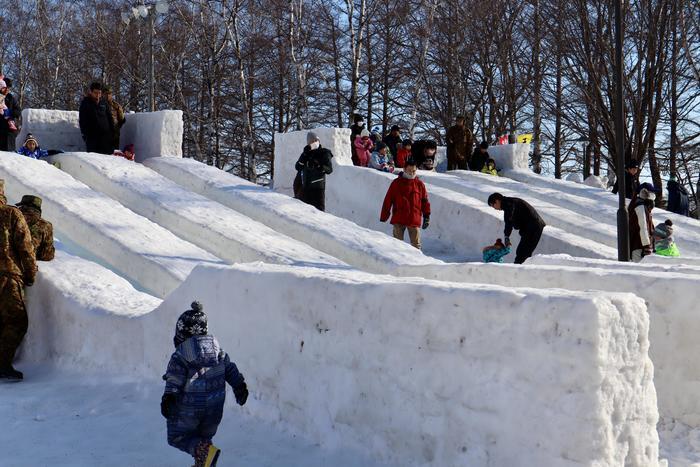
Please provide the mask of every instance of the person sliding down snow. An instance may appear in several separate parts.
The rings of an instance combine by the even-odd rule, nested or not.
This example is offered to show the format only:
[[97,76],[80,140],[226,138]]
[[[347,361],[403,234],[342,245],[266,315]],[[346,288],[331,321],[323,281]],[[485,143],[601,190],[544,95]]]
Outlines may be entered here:
[[35,159],[45,158],[49,156],[48,152],[40,148],[38,142],[31,133],[28,133],[23,145],[16,153]]
[[662,256],[680,257],[680,252],[674,240],[673,233],[673,224],[671,220],[666,220],[665,222],[656,226],[654,233],[655,253]]
[[503,257],[507,255],[511,252],[510,246],[506,246],[499,237],[495,244],[487,246],[482,249],[483,259],[485,263],[497,262],[498,263],[503,263]]
[[542,234],[543,230],[546,225],[535,209],[528,203],[520,198],[510,197],[506,197],[498,193],[493,193],[489,197],[487,202],[491,207],[504,213],[504,217],[505,227],[504,231],[505,237],[505,246],[511,247],[510,236],[513,229],[519,230],[521,238],[520,242],[516,250],[515,264],[522,264],[527,258],[531,257],[538,244]]
[[167,435],[169,444],[193,456],[195,461],[195,467],[208,467],[215,466],[221,451],[211,443],[222,418],[226,392],[226,383],[232,386],[238,405],[244,405],[248,396],[248,390],[243,376],[227,354],[221,349],[217,340],[208,333],[207,317],[200,302],[195,301],[191,305],[191,309],[184,312],[177,321],[175,335],[173,340],[176,350],[172,355],[163,378],[166,382],[165,390],[161,403],[161,413],[167,420]]

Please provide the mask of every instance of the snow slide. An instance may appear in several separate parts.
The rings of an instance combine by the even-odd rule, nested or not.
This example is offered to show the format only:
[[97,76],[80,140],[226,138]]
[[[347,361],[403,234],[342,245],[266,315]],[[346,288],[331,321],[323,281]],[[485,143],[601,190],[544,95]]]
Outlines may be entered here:
[[354,223],[321,211],[298,200],[252,183],[216,168],[191,159],[165,158],[152,158],[145,161],[145,165],[187,189],[220,203],[297,240],[313,246],[362,270],[373,272],[387,273],[399,265],[416,265],[439,264],[438,260],[426,256],[408,244],[398,241],[391,236],[361,227]]
[[657,409],[648,350],[648,318],[643,301],[631,295],[532,290],[439,283],[420,279],[401,279],[353,271],[323,270],[257,264],[226,267],[200,267],[153,313],[145,317],[151,332],[145,354],[152,366],[149,373],[159,375],[171,351],[172,328],[162,324],[173,322],[192,299],[201,298],[209,317],[210,328],[249,379],[255,400],[250,409],[272,420],[281,420],[324,444],[349,443],[364,447],[372,455],[406,466],[499,465],[575,467],[582,465],[658,466]]
[[[684,261],[686,259],[676,259],[655,255],[645,257],[643,262],[639,263],[574,257],[566,254],[558,255],[536,255],[528,261],[529,264],[552,265],[583,267],[605,269],[618,269],[632,271],[639,271],[651,273],[665,272],[695,275],[700,275],[700,263],[689,264]],[[655,262],[651,258],[661,258],[661,261]]]
[[[504,170],[503,175],[522,184],[524,190],[532,196],[559,205],[577,213],[588,216],[595,215],[598,225],[602,223],[615,227],[617,223],[617,212],[618,206],[617,195],[601,189],[571,182],[549,178],[522,170]],[[656,207],[652,213],[656,225],[670,218],[674,224],[676,241],[683,254],[697,256],[700,252],[700,221],[689,217],[679,215]]]
[[128,207],[199,246],[232,263],[239,262],[262,261],[283,264],[347,267],[344,262],[277,232],[247,217],[202,196],[188,191],[145,166],[117,157],[85,153],[67,153],[56,157],[62,169],[97,190],[113,197]]
[[122,358],[125,351],[132,352],[135,348],[143,347],[144,331],[134,332],[138,318],[154,310],[161,304],[161,300],[136,290],[130,283],[113,272],[97,264],[67,253],[58,246],[54,260],[49,262],[39,262],[39,272],[35,284],[27,289],[27,307],[29,319],[29,329],[21,350],[21,361],[55,365],[81,371],[117,371],[121,374],[127,374],[138,366],[137,362]]
[[169,231],[143,217],[132,212],[104,194],[96,192],[50,164],[3,151],[0,155],[0,178],[5,178],[8,203],[18,202],[23,194],[34,194],[43,198],[43,216],[53,223],[56,235],[67,243],[72,242],[77,248],[89,253],[89,257],[109,266],[155,296],[164,297],[185,279],[198,263],[221,264],[221,260],[198,247],[177,237]]
[[492,284],[509,287],[562,288],[574,291],[594,290],[616,292],[629,292],[643,298],[647,303],[650,320],[651,357],[654,363],[654,378],[660,412],[662,416],[672,417],[693,426],[700,426],[700,401],[696,396],[700,388],[700,364],[694,356],[700,354],[700,342],[697,338],[700,333],[700,322],[697,318],[697,301],[695,295],[688,292],[700,289],[700,276],[656,271],[651,271],[564,266],[532,265],[528,262],[524,265],[488,264],[453,264],[435,267],[402,268],[400,273],[408,277],[419,275],[429,279],[477,284]]

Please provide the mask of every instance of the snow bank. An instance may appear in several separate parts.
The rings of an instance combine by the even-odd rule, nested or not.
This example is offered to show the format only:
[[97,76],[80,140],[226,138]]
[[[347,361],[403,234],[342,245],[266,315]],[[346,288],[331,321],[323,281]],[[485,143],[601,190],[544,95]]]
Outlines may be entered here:
[[[610,269],[620,269],[634,271],[643,271],[651,273],[658,272],[667,272],[689,274],[700,274],[700,262],[694,265],[690,264],[684,264],[678,261],[674,262],[669,260],[663,261],[655,261],[650,257],[645,257],[644,261],[640,263],[628,262],[621,262],[613,260],[582,258],[564,254],[556,255],[536,255],[529,260],[529,264],[556,265]],[[666,257],[656,257],[664,259],[668,257]]]
[[258,264],[227,267],[200,267],[154,312],[143,318],[153,331],[145,345],[152,375],[160,375],[172,350],[172,323],[194,298],[202,299],[211,329],[246,376],[252,392],[251,411],[269,419],[280,420],[324,444],[353,443],[377,457],[389,457],[401,465],[538,466],[657,466],[658,462],[657,410],[648,350],[648,317],[642,301],[630,295],[529,290],[437,283],[420,279],[409,280],[349,271],[302,269]]
[[185,189],[145,166],[117,157],[86,153],[70,153],[59,156],[61,168],[98,191],[108,194],[136,212],[156,222],[180,236],[230,262],[264,261],[273,263],[326,266],[346,266],[342,261],[273,230],[268,227],[222,205]]
[[696,275],[677,274],[660,271],[626,270],[622,269],[563,266],[532,265],[528,263],[524,265],[488,264],[456,264],[434,267],[401,268],[397,273],[409,277],[418,275],[430,279],[470,283],[493,284],[509,287],[561,288],[580,291],[595,290],[615,292],[630,292],[646,300],[650,317],[650,354],[654,364],[654,378],[658,397],[659,411],[662,416],[675,418],[693,426],[700,424],[700,401],[696,396],[700,388],[700,362],[694,357],[700,353],[700,342],[697,338],[700,333],[700,322],[697,318],[697,302],[695,294],[689,292],[700,288],[700,278]]
[[34,194],[43,198],[43,216],[52,222],[57,236],[83,250],[93,259],[113,269],[156,296],[164,297],[189,275],[195,265],[201,263],[222,263],[219,259],[196,246],[177,237],[169,231],[127,209],[112,199],[91,189],[50,164],[3,151],[0,155],[0,178],[5,179],[7,199],[11,203],[18,202],[23,194]]
[[297,240],[311,245],[360,269],[388,273],[394,266],[403,265],[437,264],[441,262],[426,256],[408,244],[397,240],[390,236],[361,227],[354,223],[320,211],[300,201],[257,185],[213,167],[191,159],[153,158],[145,162],[148,167],[179,184],[185,188],[220,203]]
[[[489,195],[497,191],[506,196],[519,197],[524,199],[532,204],[548,225],[560,228],[574,235],[580,236],[582,241],[589,243],[589,249],[593,251],[598,250],[607,257],[616,257],[617,253],[612,249],[617,247],[617,234],[616,227],[601,223],[594,219],[580,213],[570,211],[550,202],[536,198],[531,198],[518,187],[508,187],[498,183],[492,185],[488,179],[469,180],[468,176],[459,177],[451,174],[425,173],[422,177],[426,183],[455,191],[477,199],[487,200]],[[612,248],[601,248],[604,244]]]
[[143,353],[144,332],[138,319],[160,306],[161,300],[136,290],[127,281],[111,271],[97,264],[66,253],[59,248],[52,262],[39,262],[39,272],[35,284],[27,289],[27,303],[29,319],[29,329],[21,351],[22,360],[45,364],[50,362],[57,365],[82,371],[88,370],[113,371],[126,375],[137,369],[141,371],[142,362],[129,357],[134,353]]
[[607,190],[607,178],[602,177],[594,175],[590,175],[590,176],[586,178],[583,182],[585,185],[604,190]]
[[488,151],[489,157],[494,159],[498,169],[518,169],[529,170],[529,161],[530,143],[515,143],[517,144],[512,144],[489,146]]
[[[522,170],[505,170],[503,175],[521,183],[523,191],[542,200],[548,201],[584,215],[590,215],[594,213],[599,223],[616,226],[618,197],[610,192],[589,186],[546,177]],[[683,216],[661,209],[655,208],[652,213],[655,223],[660,223],[667,219],[673,220],[674,225],[675,237],[682,254],[696,256],[700,255],[700,221],[689,217]]]
[[315,132],[318,136],[322,146],[330,149],[334,156],[332,160],[334,168],[340,164],[347,165],[352,165],[352,156],[350,142],[351,130],[347,128],[316,128],[316,129],[297,131],[285,133],[274,133],[274,176],[273,185],[275,190],[293,196],[293,181],[296,175],[295,164],[306,145],[306,136],[309,131]]
[[152,157],[182,157],[183,123],[181,110],[165,110],[155,112],[133,113],[126,114],[126,122],[121,130],[120,139],[120,147],[123,148],[127,144],[133,143],[135,147],[136,161],[140,162]]
[[[123,148],[126,144],[134,143],[138,162],[150,157],[163,156],[182,157],[182,145],[183,133],[182,110],[167,110],[155,112],[126,114],[126,122],[121,131],[120,147]],[[59,149],[66,152],[85,151],[85,144],[80,133],[79,122],[79,113],[75,111],[68,111],[37,109],[24,109],[22,113],[22,125],[21,130],[16,139],[17,148],[21,147],[28,133],[32,133],[43,149]]]
[[22,125],[20,131],[15,140],[18,149],[23,145],[28,133],[32,133],[39,143],[43,150],[56,149],[67,151],[85,150],[85,144],[81,136],[77,111],[70,111],[35,109],[23,109],[22,114]]

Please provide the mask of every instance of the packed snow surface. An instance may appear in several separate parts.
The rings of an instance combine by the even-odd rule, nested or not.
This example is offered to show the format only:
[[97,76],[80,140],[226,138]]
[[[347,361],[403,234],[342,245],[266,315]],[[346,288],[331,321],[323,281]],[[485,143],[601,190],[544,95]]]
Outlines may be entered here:
[[535,466],[622,465],[645,467],[658,465],[657,413],[652,364],[648,356],[648,318],[643,301],[629,294],[609,294],[460,285],[339,270],[323,270],[254,264],[228,267],[200,267],[154,312],[144,318],[151,332],[144,353],[154,375],[161,370],[171,350],[172,323],[193,298],[201,299],[209,318],[209,329],[217,336],[249,381],[255,398],[266,407],[258,415],[288,423],[324,445],[352,444],[379,458],[403,465]]
[[295,240],[218,203],[185,189],[145,166],[122,158],[88,153],[68,153],[55,157],[62,169],[95,189],[111,196],[136,212],[158,223],[183,238],[230,262],[264,261],[273,263],[307,265],[348,266],[343,262],[308,245]]
[[191,159],[153,158],[145,162],[147,166],[164,176],[176,182],[186,189],[201,194],[295,239],[309,244],[360,269],[375,272],[388,272],[397,265],[440,264],[438,260],[429,257],[405,242],[401,242],[386,234],[361,227],[352,222],[321,211],[300,201],[257,185],[213,167]]
[[189,242],[177,237],[171,232],[126,208],[111,198],[90,188],[69,175],[44,161],[27,158],[14,153],[2,152],[0,156],[0,178],[4,178],[8,203],[17,203],[25,193],[37,195],[43,198],[43,216],[53,223],[56,235],[64,240],[89,253],[92,259],[97,259],[155,296],[164,297],[188,276],[194,266],[200,263],[218,264],[223,262],[218,258]]

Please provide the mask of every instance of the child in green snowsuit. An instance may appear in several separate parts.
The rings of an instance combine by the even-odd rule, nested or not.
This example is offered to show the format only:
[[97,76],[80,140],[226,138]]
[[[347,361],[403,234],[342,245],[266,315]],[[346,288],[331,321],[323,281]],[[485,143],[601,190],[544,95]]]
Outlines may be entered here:
[[654,231],[655,249],[656,254],[664,256],[678,257],[680,256],[680,252],[673,238],[673,224],[671,220],[667,220],[663,223],[657,225]]

